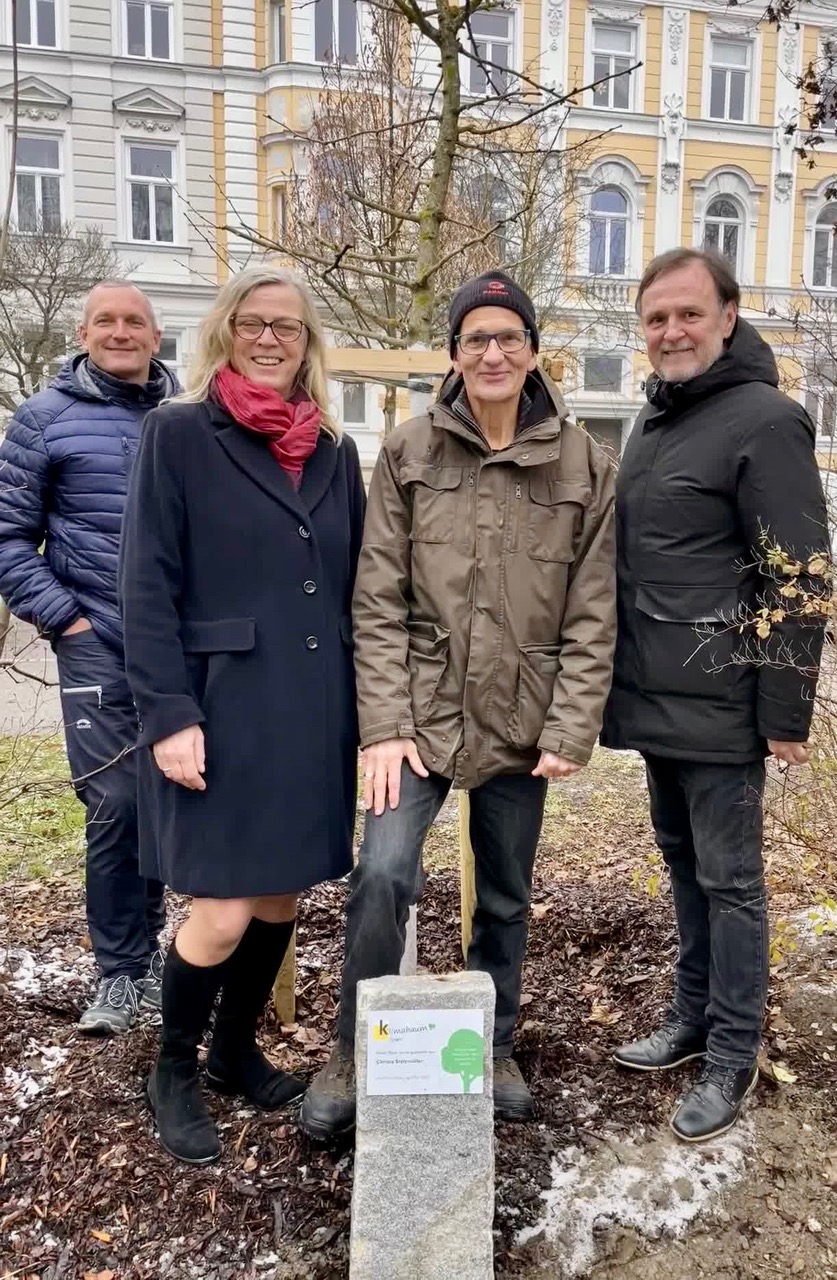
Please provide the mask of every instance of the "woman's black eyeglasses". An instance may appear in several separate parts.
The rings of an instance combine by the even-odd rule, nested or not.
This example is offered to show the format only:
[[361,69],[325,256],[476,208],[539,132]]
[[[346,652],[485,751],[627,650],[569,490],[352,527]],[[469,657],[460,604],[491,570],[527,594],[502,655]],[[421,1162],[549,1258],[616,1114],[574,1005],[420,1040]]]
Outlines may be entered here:
[[259,340],[268,326],[279,342],[290,344],[299,338],[306,326],[302,321],[291,318],[279,318],[269,322],[264,321],[256,317],[242,317],[234,316],[232,322],[235,333],[240,337],[247,340]]

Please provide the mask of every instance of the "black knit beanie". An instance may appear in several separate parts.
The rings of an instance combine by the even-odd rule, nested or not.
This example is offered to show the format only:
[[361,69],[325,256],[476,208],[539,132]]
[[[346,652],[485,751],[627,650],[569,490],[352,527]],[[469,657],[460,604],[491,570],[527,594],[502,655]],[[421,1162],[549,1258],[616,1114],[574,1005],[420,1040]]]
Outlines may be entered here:
[[499,306],[515,312],[529,331],[533,351],[537,352],[539,348],[539,336],[534,305],[527,293],[506,274],[498,270],[494,270],[468,280],[453,295],[449,311],[449,350],[451,357],[455,356],[456,344],[455,340],[465,317],[470,311],[483,306]]

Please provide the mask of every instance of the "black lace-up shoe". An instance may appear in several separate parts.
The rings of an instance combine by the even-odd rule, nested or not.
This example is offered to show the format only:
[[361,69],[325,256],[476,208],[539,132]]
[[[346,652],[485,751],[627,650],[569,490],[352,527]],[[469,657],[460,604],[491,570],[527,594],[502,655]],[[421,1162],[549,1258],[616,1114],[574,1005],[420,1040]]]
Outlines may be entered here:
[[691,1060],[706,1055],[706,1029],[690,1025],[675,1017],[668,1017],[660,1028],[647,1037],[620,1047],[613,1053],[613,1058],[619,1065],[633,1070],[650,1072],[670,1070]]
[[350,1131],[355,1124],[356,1104],[356,1090],[353,1048],[337,1043],[326,1064],[312,1082],[304,1098],[300,1114],[300,1125],[309,1136],[318,1141],[325,1141]]
[[707,1063],[697,1083],[682,1099],[670,1122],[671,1128],[680,1139],[689,1142],[701,1142],[724,1133],[734,1125],[740,1114],[743,1103],[756,1087],[759,1069],[755,1063],[750,1067],[738,1070]]

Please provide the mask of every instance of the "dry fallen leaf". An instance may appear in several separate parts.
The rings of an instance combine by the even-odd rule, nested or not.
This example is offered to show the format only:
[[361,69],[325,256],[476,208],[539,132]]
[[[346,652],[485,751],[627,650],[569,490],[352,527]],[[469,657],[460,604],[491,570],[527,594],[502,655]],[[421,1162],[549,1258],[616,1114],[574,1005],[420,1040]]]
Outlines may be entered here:
[[609,1009],[607,1006],[594,1001],[592,1005],[590,1016],[583,1020],[587,1023],[592,1023],[605,1026],[611,1026],[621,1019],[623,1015],[622,1011]]
[[258,1167],[258,1162],[255,1156],[249,1155],[245,1161],[243,1167],[244,1172],[251,1173]]
[[796,1083],[798,1078],[796,1074],[791,1071],[781,1063],[773,1063],[773,1073],[775,1078],[779,1083],[786,1084],[792,1084]]
[[816,1219],[812,1217],[807,1220],[807,1226],[809,1231],[814,1234],[819,1234],[822,1230],[822,1224]]
[[107,1244],[112,1242],[112,1237],[108,1232],[96,1230],[91,1230],[91,1235],[101,1242]]

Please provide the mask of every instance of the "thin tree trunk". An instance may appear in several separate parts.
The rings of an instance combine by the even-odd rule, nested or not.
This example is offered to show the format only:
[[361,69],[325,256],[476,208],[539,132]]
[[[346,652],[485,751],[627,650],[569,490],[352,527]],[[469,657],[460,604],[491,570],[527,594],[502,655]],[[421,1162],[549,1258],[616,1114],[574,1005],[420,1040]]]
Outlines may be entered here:
[[384,437],[388,436],[395,426],[397,394],[397,388],[392,385],[386,385],[385,392],[383,409],[384,423]]

